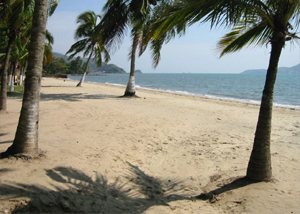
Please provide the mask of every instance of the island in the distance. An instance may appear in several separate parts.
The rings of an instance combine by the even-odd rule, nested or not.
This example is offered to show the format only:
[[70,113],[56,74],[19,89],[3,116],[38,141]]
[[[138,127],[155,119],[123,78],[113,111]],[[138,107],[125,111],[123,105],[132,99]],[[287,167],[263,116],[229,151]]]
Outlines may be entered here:
[[[281,74],[300,74],[300,64],[299,64],[297,65],[296,65],[292,67],[279,67],[278,69],[278,73]],[[250,69],[252,70],[247,70],[242,72],[241,74],[264,74],[268,71],[265,69]]]

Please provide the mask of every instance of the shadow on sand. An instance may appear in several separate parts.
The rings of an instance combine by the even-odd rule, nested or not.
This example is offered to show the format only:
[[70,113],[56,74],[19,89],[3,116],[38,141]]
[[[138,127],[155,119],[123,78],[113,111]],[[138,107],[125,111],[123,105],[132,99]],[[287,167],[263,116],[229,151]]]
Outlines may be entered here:
[[[0,141],[0,144],[12,143],[14,141],[9,140],[7,141]],[[7,133],[0,133],[0,137],[7,135]]]
[[258,181],[251,180],[245,177],[237,177],[235,178],[231,178],[224,182],[226,184],[222,184],[219,188],[214,189],[207,193],[203,193],[195,197],[197,199],[204,200],[208,200],[212,202],[214,202],[216,198],[215,197],[222,194],[222,193],[229,192],[229,191],[241,188],[255,183],[258,183]]
[[41,93],[41,100],[44,101],[59,100],[63,100],[73,102],[79,101],[83,99],[114,99],[123,98],[120,96],[109,95],[103,94],[86,94],[82,93],[70,94],[45,94]]
[[46,174],[58,184],[52,184],[54,190],[35,185],[17,184],[0,184],[1,199],[17,200],[23,197],[31,199],[24,200],[17,204],[12,213],[104,213],[142,213],[150,207],[159,205],[168,206],[168,202],[179,200],[190,200],[190,198],[182,194],[183,185],[181,181],[168,179],[161,179],[150,176],[143,172],[138,167],[128,163],[129,169],[125,176],[127,181],[121,181],[118,179],[110,183],[105,176],[99,174],[93,179],[83,172],[73,168],[61,167],[57,167],[53,169],[46,170]]
[[[13,143],[13,141],[11,140],[7,140],[9,141],[0,141],[0,144],[4,144]],[[0,159],[1,159],[1,158],[0,157]]]

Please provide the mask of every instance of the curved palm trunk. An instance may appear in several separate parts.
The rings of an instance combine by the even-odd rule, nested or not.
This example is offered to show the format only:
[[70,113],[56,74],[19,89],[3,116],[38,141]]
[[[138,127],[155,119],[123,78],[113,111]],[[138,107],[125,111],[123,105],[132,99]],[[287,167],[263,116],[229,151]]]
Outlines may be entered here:
[[88,65],[90,60],[93,53],[93,49],[91,52],[91,54],[90,54],[85,66],[84,73],[81,79],[80,78],[80,82],[75,86],[78,87],[82,87],[84,82],[87,71]]
[[6,111],[7,107],[7,77],[9,66],[9,60],[14,42],[15,40],[15,36],[12,36],[9,40],[9,41],[8,45],[4,62],[3,69],[1,75],[1,85],[0,102],[0,111]]
[[31,157],[39,155],[38,142],[39,111],[40,88],[42,69],[44,46],[46,26],[48,0],[36,0],[35,5],[33,17],[33,26],[31,36],[31,40],[29,48],[28,66],[28,70],[26,74],[25,86],[22,107],[18,125],[15,137],[12,146],[1,156],[4,157],[11,155],[25,155]]
[[135,96],[136,92],[135,87],[135,67],[136,51],[138,43],[138,38],[140,37],[136,33],[133,39],[132,49],[131,54],[131,61],[130,74],[127,86],[125,92],[124,96],[131,96],[129,97]]
[[265,181],[270,180],[272,176],[271,155],[270,147],[271,133],[272,112],[274,87],[276,79],[278,64],[282,49],[284,45],[285,41],[285,37],[281,36],[275,37],[274,35],[273,37],[271,49],[271,54],[265,84],[261,101],[260,110],[256,129],[254,143],[247,169],[247,173],[246,177],[255,180],[261,181]]

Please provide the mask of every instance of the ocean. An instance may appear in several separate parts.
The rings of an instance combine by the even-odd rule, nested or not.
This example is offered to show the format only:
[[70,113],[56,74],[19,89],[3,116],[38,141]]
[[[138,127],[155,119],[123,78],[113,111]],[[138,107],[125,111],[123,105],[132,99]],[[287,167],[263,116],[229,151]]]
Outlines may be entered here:
[[[141,88],[151,90],[166,91],[172,93],[184,94],[219,99],[235,100],[240,102],[253,103],[259,104],[260,102],[265,81],[265,74],[211,74],[189,73],[172,74],[162,73],[143,73],[143,74],[135,74],[136,88]],[[277,106],[300,109],[300,74],[278,74],[275,86],[274,105]],[[129,74],[104,74],[100,76],[86,76],[85,82],[92,82],[126,86],[129,78]],[[69,76],[69,79],[74,80],[80,80],[81,76]]]

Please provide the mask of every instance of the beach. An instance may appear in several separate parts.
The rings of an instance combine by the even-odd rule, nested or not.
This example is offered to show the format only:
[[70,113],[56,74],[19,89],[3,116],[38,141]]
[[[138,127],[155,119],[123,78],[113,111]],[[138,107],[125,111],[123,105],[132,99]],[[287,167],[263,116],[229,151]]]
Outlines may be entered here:
[[[28,212],[117,213],[276,213],[300,213],[300,109],[274,107],[273,115],[271,149],[272,157],[273,179],[269,182],[256,183],[244,180],[248,162],[252,147],[259,109],[258,105],[226,100],[211,99],[195,96],[137,89],[137,98],[123,98],[124,87],[92,83],[85,83],[83,87],[75,87],[77,82],[63,79],[43,78],[41,91],[39,131],[39,147],[43,152],[40,158],[29,160],[10,158],[0,160],[0,213],[10,213],[15,209]],[[8,98],[7,112],[0,114],[0,152],[4,152],[12,143],[17,126],[21,105],[21,97]],[[203,193],[207,193],[207,197],[194,198]]]

